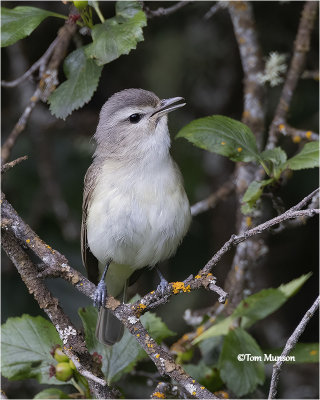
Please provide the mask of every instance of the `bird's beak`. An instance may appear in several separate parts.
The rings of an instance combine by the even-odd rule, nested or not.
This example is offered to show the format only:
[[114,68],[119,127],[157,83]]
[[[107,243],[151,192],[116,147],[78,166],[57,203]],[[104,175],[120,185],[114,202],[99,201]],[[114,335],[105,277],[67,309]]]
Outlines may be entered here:
[[184,106],[187,104],[184,102],[178,104],[174,104],[178,102],[184,101],[184,98],[180,97],[173,97],[175,98],[164,99],[160,101],[160,105],[159,106],[156,110],[151,116],[157,115],[157,117],[159,117],[168,113],[174,110]]

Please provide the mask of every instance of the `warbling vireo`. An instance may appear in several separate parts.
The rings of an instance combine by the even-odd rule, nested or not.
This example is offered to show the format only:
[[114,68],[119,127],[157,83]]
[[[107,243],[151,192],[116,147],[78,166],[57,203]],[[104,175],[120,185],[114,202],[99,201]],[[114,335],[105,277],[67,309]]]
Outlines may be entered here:
[[96,284],[100,281],[96,290],[94,303],[100,309],[96,331],[97,340],[110,346],[122,338],[123,324],[106,309],[99,307],[105,304],[106,294],[119,297],[125,295],[127,281],[134,271],[147,266],[151,267],[173,255],[188,229],[191,220],[190,207],[183,185],[181,173],[169,153],[170,139],[167,122],[167,114],[172,111],[185,105],[181,97],[160,100],[154,93],[140,89],[129,89],[116,93],[110,97],[101,109],[99,123],[94,137],[97,146],[93,157],[93,161],[86,174],[84,184],[82,227],[82,257],[90,280]]

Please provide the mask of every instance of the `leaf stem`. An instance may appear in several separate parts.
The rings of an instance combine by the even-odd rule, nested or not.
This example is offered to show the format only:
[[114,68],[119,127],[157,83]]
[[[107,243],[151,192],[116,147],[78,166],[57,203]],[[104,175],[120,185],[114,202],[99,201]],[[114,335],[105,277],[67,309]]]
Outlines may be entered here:
[[269,169],[265,163],[261,158],[259,161],[266,173],[269,177],[271,177],[271,173]]

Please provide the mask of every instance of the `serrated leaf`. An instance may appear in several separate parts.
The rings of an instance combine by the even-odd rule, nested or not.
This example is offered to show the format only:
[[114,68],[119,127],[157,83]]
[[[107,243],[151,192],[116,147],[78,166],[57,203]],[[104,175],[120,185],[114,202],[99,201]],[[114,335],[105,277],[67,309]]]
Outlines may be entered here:
[[302,275],[302,276],[291,281],[289,283],[280,285],[278,289],[287,297],[285,298],[289,298],[296,294],[304,284],[311,276],[312,272],[307,273],[309,274]]
[[60,385],[65,383],[54,378],[49,376],[49,372],[50,366],[57,363],[50,354],[51,348],[57,344],[62,345],[61,341],[57,332],[52,324],[41,316],[34,317],[25,314],[21,317],[9,318],[1,328],[1,364],[2,374],[7,378],[11,380],[18,380],[31,378],[35,378],[41,383],[55,384]]
[[97,64],[101,66],[114,60],[124,54],[128,54],[132,50],[136,48],[138,42],[143,41],[143,35],[142,28],[147,25],[145,13],[142,10],[140,3],[133,1],[128,1],[124,2],[120,1],[116,3],[116,16],[107,20],[103,23],[94,25],[92,29],[92,34],[93,42],[87,46],[85,52],[88,57],[94,59]]
[[246,328],[250,327],[257,321],[266,317],[278,309],[292,296],[299,290],[311,275],[310,273],[288,282],[290,283],[280,285],[278,288],[274,289],[275,288],[264,289],[242,300],[230,316],[217,323],[209,328],[195,339],[192,343],[196,344],[204,340],[221,335],[225,335],[228,333],[229,329],[233,327],[234,321],[241,317],[241,327]]
[[253,207],[254,208],[257,201],[261,196],[263,192],[263,188],[267,185],[271,183],[274,179],[267,179],[269,180],[255,181],[251,182],[244,195],[242,199],[243,205],[241,209],[242,213],[244,214],[248,214],[253,211]]
[[260,155],[262,159],[267,165],[272,177],[279,179],[281,172],[285,169],[286,165],[285,163],[287,159],[287,156],[285,152],[279,147],[277,147],[277,148],[265,150]]
[[58,118],[65,119],[72,111],[81,107],[90,100],[97,87],[102,69],[102,67],[97,66],[93,60],[87,59],[84,53],[84,46],[72,52],[64,61],[64,71],[67,78],[50,96],[48,100],[50,104],[50,112]]
[[296,170],[319,167],[319,142],[317,141],[306,143],[302,150],[296,155],[287,161],[286,165],[289,169]]
[[65,393],[59,389],[55,388],[48,388],[38,393],[34,398],[35,399],[70,399],[70,397]]
[[24,6],[18,6],[13,9],[9,9],[1,6],[1,47],[5,47],[13,44],[19,40],[25,37],[30,35],[45,18],[52,16],[61,17],[61,15],[49,11],[34,7]]
[[[295,357],[294,361],[287,361],[290,363],[319,363],[319,343],[297,343],[294,348],[289,354],[289,356],[293,356]],[[279,349],[268,349],[263,352],[266,354],[271,354],[274,356],[281,356],[283,348]],[[267,361],[270,362],[275,362],[273,361]]]
[[221,379],[226,383],[227,387],[240,397],[250,393],[255,390],[257,386],[263,384],[265,378],[263,361],[239,361],[237,358],[239,354],[248,354],[259,357],[263,360],[263,355],[260,348],[252,336],[241,328],[237,328],[230,331],[225,337],[222,350],[219,361],[219,367]]
[[[106,346],[98,342],[95,336],[95,330],[98,312],[94,307],[89,306],[79,310],[79,314],[82,320],[84,327],[87,346],[90,352],[98,352],[102,357],[102,371],[109,383],[117,381],[123,374],[132,370],[138,361],[146,357],[146,354],[137,341],[134,336],[133,337],[126,328],[124,334],[120,341],[112,346]],[[149,312],[141,317],[141,321],[150,334],[155,340],[160,341],[166,337],[174,335],[161,320],[158,316]]]
[[217,115],[216,115],[194,120],[180,130],[176,137],[183,137],[185,138],[198,147],[227,157],[233,161],[243,161],[247,162],[260,160],[255,138],[251,130],[244,124],[228,117]]

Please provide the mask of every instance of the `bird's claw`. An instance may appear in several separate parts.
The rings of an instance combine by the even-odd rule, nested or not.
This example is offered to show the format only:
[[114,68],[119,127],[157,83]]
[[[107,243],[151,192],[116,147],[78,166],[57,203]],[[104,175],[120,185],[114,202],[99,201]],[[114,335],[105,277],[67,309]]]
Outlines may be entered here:
[[156,292],[163,296],[165,295],[168,289],[168,285],[169,285],[168,281],[162,277],[161,278],[160,282],[156,289]]
[[93,298],[94,302],[94,306],[100,310],[101,306],[104,306],[105,304],[106,299],[107,295],[107,288],[105,283],[104,280],[100,280],[102,281],[99,281],[98,285],[94,293],[94,297]]

